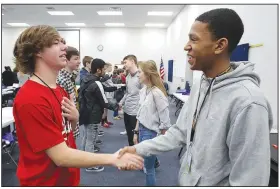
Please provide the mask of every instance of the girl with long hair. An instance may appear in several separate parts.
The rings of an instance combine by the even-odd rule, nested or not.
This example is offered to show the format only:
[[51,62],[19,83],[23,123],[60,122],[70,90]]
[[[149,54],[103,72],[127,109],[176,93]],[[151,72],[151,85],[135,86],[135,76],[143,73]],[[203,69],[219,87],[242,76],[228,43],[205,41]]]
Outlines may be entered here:
[[[155,62],[151,60],[144,62],[138,62],[139,68],[139,77],[140,83],[144,84],[144,86],[141,90],[140,93],[139,110],[137,116],[137,123],[134,132],[134,136],[133,140],[135,145],[136,143],[151,139],[155,137],[159,134],[164,134],[166,130],[171,126],[170,122],[168,104],[167,93],[158,72],[157,67]],[[156,155],[152,155],[144,158],[144,171],[146,175],[146,186],[155,186],[156,183],[155,178],[155,170],[157,159]]]

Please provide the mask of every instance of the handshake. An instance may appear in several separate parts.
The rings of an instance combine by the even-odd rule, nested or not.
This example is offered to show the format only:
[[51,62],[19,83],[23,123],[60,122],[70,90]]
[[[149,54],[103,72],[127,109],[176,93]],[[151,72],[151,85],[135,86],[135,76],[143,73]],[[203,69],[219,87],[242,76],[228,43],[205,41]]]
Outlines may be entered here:
[[117,151],[114,155],[116,159],[115,160],[113,164],[116,167],[120,170],[142,170],[143,168],[144,163],[144,159],[140,156],[136,154],[136,150],[135,147],[131,146],[127,146],[129,147],[125,147]]

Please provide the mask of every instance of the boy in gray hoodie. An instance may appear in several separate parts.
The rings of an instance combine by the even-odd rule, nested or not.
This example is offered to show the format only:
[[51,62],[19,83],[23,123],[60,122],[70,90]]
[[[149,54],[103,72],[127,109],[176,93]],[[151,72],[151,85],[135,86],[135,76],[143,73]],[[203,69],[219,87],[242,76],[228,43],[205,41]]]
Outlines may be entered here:
[[230,63],[230,55],[240,41],[244,31],[244,27],[242,21],[235,11],[223,8],[209,11],[199,16],[192,25],[189,35],[189,41],[184,48],[188,53],[188,60],[192,70],[200,70],[204,73],[199,84],[193,86],[188,102],[183,107],[175,125],[170,128],[166,133],[153,139],[144,141],[134,146],[126,147],[120,152],[120,156],[126,152],[139,154],[143,156],[155,155],[178,148],[186,146],[186,152],[181,159],[181,167],[179,173],[179,185],[186,186],[268,186],[270,173],[270,152],[269,133],[272,126],[272,113],[270,105],[259,88],[260,82],[259,76],[254,72],[254,64],[241,62],[237,63]]

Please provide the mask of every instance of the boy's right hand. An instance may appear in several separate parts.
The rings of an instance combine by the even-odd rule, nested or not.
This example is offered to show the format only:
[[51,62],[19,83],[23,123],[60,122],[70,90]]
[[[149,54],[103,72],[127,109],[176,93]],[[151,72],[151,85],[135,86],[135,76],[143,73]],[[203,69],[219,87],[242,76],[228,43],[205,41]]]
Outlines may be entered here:
[[114,166],[118,167],[119,170],[139,170],[143,169],[144,161],[144,159],[140,156],[136,154],[128,153],[123,154],[120,158],[119,154],[120,150],[114,154],[116,158],[114,162],[113,163]]
[[120,103],[118,103],[120,110],[122,108],[122,104]]

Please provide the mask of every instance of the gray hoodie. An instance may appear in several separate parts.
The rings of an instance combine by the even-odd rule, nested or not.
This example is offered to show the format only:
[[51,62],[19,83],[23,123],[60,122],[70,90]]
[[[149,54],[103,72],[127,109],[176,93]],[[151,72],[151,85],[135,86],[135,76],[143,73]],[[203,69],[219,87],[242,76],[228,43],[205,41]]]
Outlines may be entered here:
[[[254,64],[250,63],[245,63],[237,62],[232,64],[233,71],[215,78],[201,110],[200,115],[197,121],[192,147],[190,147],[190,139],[193,117],[196,107],[200,90],[200,97],[198,105],[198,110],[203,99],[210,84],[210,80],[202,76],[201,82],[192,89],[189,100],[183,107],[175,125],[171,127],[166,133],[151,140],[147,140],[135,145],[137,153],[144,156],[155,155],[167,151],[186,146],[187,151],[180,160],[181,166],[179,173],[179,185],[186,186],[268,186],[270,173],[270,153],[269,132],[272,126],[272,113],[270,105],[259,88],[260,80],[257,74],[253,72]],[[187,170],[188,160],[188,153],[192,154],[192,158],[190,171]]]

